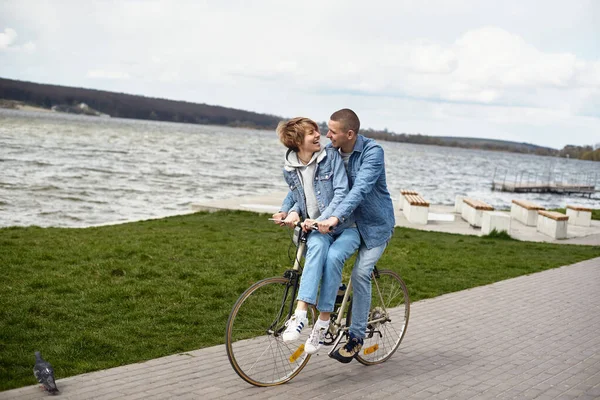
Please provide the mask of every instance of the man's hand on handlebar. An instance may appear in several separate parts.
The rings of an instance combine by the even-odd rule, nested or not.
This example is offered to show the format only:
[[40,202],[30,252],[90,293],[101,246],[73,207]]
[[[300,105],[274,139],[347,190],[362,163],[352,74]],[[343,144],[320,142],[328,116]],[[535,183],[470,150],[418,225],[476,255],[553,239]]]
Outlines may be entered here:
[[317,225],[317,221],[312,219],[305,219],[301,224],[301,226],[304,232],[307,232],[311,230],[315,229],[316,225]]
[[332,217],[328,219],[323,221],[318,221],[311,219],[306,219],[301,225],[304,232],[308,232],[310,230],[318,230],[322,234],[326,234],[332,231],[339,221],[336,217]]
[[327,233],[333,230],[334,228],[339,222],[338,218],[334,216],[332,216],[325,220],[317,222],[319,232],[323,234]]

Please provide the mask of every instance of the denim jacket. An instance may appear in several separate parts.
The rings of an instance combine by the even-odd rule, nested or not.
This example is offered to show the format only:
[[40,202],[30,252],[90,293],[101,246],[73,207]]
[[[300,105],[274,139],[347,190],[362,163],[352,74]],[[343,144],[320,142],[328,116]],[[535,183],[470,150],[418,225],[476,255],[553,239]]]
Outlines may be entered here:
[[[349,181],[350,191],[343,201],[335,210],[332,215],[337,217],[341,223],[345,223],[353,216],[361,237],[368,249],[383,245],[391,238],[395,224],[394,212],[392,200],[387,188],[384,159],[384,152],[381,146],[377,144],[375,140],[358,135],[353,151],[350,156],[347,169]],[[332,148],[330,143],[327,148]]]
[[[315,220],[320,221],[329,218],[348,193],[349,190],[348,179],[343,160],[337,150],[331,147],[327,147],[324,152],[322,157],[318,158],[313,183],[319,209],[321,215]],[[288,212],[296,211],[302,218],[306,218],[308,214],[303,187],[297,172],[295,169],[289,170],[284,167],[283,174],[290,190],[283,202],[281,211]],[[337,235],[355,221],[350,215],[344,223],[338,224],[332,233]]]

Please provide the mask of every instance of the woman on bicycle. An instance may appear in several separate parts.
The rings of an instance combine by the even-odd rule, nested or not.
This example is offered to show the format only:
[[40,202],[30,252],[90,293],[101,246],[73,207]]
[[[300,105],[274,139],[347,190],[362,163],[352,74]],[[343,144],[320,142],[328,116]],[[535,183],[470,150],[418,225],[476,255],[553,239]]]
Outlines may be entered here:
[[[293,226],[303,218],[302,226],[305,231],[312,228],[313,224],[327,220],[349,191],[348,180],[343,160],[338,151],[332,147],[326,148],[320,144],[321,137],[317,123],[307,118],[298,117],[278,124],[277,131],[280,140],[288,149],[285,155],[284,177],[290,189],[280,212],[272,216],[282,225]],[[307,313],[309,303],[316,306],[320,314],[305,345],[306,354],[315,354],[321,347],[330,322],[330,314],[333,310],[338,288],[341,281],[341,272],[344,262],[360,245],[360,236],[352,220],[349,220],[329,232],[327,227],[319,227],[319,232],[314,232],[308,236],[305,262],[297,300],[297,307],[293,316],[286,323],[286,329],[282,335],[285,342],[299,339],[302,329],[308,324]]]

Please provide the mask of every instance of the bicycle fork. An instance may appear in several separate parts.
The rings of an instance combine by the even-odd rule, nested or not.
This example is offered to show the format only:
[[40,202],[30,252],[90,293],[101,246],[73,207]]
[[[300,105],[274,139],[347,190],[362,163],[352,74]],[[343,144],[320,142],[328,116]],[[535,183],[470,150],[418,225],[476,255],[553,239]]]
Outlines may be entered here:
[[277,316],[267,331],[268,334],[272,334],[277,338],[286,327],[282,326],[278,329],[276,329],[280,322],[285,310],[285,305],[291,290],[291,297],[292,301],[290,302],[286,320],[294,313],[294,299],[296,298],[299,287],[298,280],[301,274],[301,259],[304,253],[306,245],[306,236],[300,236],[293,268],[284,272],[284,277],[290,280],[283,295],[281,307]]

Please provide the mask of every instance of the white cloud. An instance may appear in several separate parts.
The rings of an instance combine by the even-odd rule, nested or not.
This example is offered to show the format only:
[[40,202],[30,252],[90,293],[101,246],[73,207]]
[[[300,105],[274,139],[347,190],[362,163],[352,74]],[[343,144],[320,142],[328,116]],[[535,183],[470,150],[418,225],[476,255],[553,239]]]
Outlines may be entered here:
[[5,49],[9,47],[15,40],[18,35],[17,34],[15,30],[10,28],[5,28],[4,32],[0,34],[0,49]]
[[520,37],[498,28],[488,27],[468,32],[457,40],[453,48],[458,60],[458,67],[451,77],[476,88],[492,88],[500,90],[509,90],[513,88],[528,88],[542,86],[565,88],[569,87],[576,72],[575,65],[576,57],[572,54],[554,54],[542,53],[527,43]]
[[35,44],[32,41],[28,42],[24,45],[16,45],[15,43],[18,36],[17,32],[11,28],[5,28],[4,32],[0,33],[0,51],[23,52],[29,53],[33,52],[36,48]]
[[22,48],[25,52],[32,52],[36,50],[36,46],[33,42],[30,41],[23,45]]
[[382,44],[363,49],[362,56],[350,70],[344,65],[314,65],[309,67],[313,85],[317,87],[326,85],[335,91],[359,91],[368,94],[375,94],[441,101],[536,107],[579,113],[581,106],[592,98],[600,98],[600,61],[586,61],[570,53],[558,53],[542,52],[527,42],[520,36],[496,27],[483,27],[468,31],[449,44],[418,41]]
[[576,81],[579,87],[600,88],[600,61],[592,62],[587,63],[579,61],[577,62],[575,67],[578,71],[576,77]]
[[87,78],[99,79],[120,80],[125,79],[129,79],[130,77],[128,73],[116,70],[93,69],[87,72]]
[[[555,122],[554,116],[560,116],[560,126],[572,126],[595,137],[598,130],[584,117],[600,118],[600,51],[594,39],[600,35],[594,16],[600,10],[594,1],[568,2],[541,0],[520,1],[469,0],[381,1],[368,6],[357,0],[306,1],[301,4],[259,0],[249,5],[244,1],[208,2],[181,0],[176,8],[163,0],[125,0],[113,3],[64,1],[54,3],[31,0],[0,0],[0,27],[11,26],[0,35],[0,69],[4,77],[118,91],[227,106],[286,116],[305,115],[324,120],[333,107],[356,106],[368,127],[437,134],[449,131],[481,136],[483,127],[502,135],[518,125],[520,133],[542,126],[544,120]],[[442,105],[451,105],[452,113],[435,111]],[[19,55],[28,50],[35,58]],[[490,124],[502,127],[493,131]]]
[[[554,110],[568,111],[575,114],[579,112],[577,104],[582,104],[582,97],[600,97],[600,69],[597,62],[591,62],[579,59],[572,53],[547,53],[540,51],[520,37],[498,28],[487,27],[468,32],[456,41],[451,48],[457,58],[457,68],[440,82],[440,98],[454,101],[461,100],[489,104],[509,104],[548,108]],[[585,93],[580,88],[592,88]],[[569,102],[564,102],[567,97]]]
[[[600,61],[586,61],[569,52],[557,53],[541,51],[520,36],[497,27],[488,26],[467,31],[451,42],[445,43],[422,39],[404,40],[374,38],[363,43],[349,42],[339,38],[324,38],[308,51],[301,47],[294,51],[286,50],[283,59],[280,53],[270,51],[269,46],[251,49],[255,57],[238,56],[243,61],[215,72],[215,77],[230,74],[251,78],[276,80],[289,90],[305,90],[385,96],[406,97],[439,101],[478,103],[492,105],[516,105],[554,109],[578,113],[578,104],[583,104],[582,95],[587,100],[591,97],[600,96]],[[349,59],[335,57],[316,58],[309,54],[328,54],[333,47],[335,54],[356,54],[360,56]],[[581,88],[589,89],[584,93]]]

